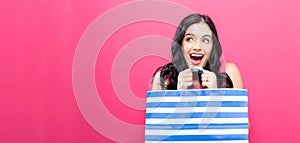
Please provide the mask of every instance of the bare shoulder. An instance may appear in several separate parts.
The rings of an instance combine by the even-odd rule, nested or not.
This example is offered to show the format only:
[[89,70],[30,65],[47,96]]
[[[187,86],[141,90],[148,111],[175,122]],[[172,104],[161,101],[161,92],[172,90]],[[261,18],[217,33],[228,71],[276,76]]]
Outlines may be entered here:
[[226,72],[229,76],[231,79],[233,83],[233,87],[236,88],[243,88],[243,83],[241,74],[239,69],[237,65],[233,63],[226,63]]
[[162,90],[160,79],[160,76],[161,72],[159,71],[157,72],[156,72],[154,77],[153,78],[152,88],[153,92],[155,90]]

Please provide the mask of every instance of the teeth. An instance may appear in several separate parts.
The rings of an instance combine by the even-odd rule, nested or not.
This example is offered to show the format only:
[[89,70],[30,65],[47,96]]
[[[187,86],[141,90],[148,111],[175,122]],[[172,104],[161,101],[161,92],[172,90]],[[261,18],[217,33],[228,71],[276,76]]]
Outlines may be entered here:
[[202,54],[198,55],[200,54],[191,54],[191,56],[196,57],[202,57],[203,55]]

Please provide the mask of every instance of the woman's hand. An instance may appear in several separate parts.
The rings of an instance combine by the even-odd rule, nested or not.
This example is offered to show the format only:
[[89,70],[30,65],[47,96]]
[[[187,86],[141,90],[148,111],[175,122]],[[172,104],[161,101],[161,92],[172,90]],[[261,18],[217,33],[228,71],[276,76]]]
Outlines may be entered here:
[[178,76],[177,90],[190,89],[193,84],[193,75],[191,69],[187,69],[185,70],[180,72]]
[[[193,74],[191,70],[192,69],[187,69],[179,73],[178,78],[177,90],[190,89],[192,88],[193,84]],[[201,75],[202,83],[202,87],[213,88],[217,88],[217,79],[215,73],[211,72],[207,70],[203,70],[203,73]]]
[[203,70],[203,72],[201,76],[202,81],[202,85],[203,87],[212,88],[217,88],[217,80],[216,76],[214,72],[211,72],[207,70]]

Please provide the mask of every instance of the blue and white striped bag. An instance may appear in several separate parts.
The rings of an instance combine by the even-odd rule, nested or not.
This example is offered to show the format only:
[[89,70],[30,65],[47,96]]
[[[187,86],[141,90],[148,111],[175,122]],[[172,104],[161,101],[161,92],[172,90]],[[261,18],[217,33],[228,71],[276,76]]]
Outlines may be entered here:
[[200,89],[196,90],[176,90],[154,91],[148,91],[147,94],[146,115],[145,136],[145,142],[163,142],[167,143],[176,142],[186,142],[190,143],[194,142],[201,143],[248,143],[248,91],[244,89]]

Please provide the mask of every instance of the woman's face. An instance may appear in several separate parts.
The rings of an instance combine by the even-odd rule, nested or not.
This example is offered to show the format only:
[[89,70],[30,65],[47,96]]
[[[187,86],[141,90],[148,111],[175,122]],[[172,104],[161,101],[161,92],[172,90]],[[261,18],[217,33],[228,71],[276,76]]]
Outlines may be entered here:
[[206,64],[209,57],[211,53],[213,42],[212,36],[212,32],[209,27],[205,22],[199,22],[201,23],[197,23],[193,24],[187,29],[182,42],[184,57],[187,63],[190,68],[193,67],[203,68]]

